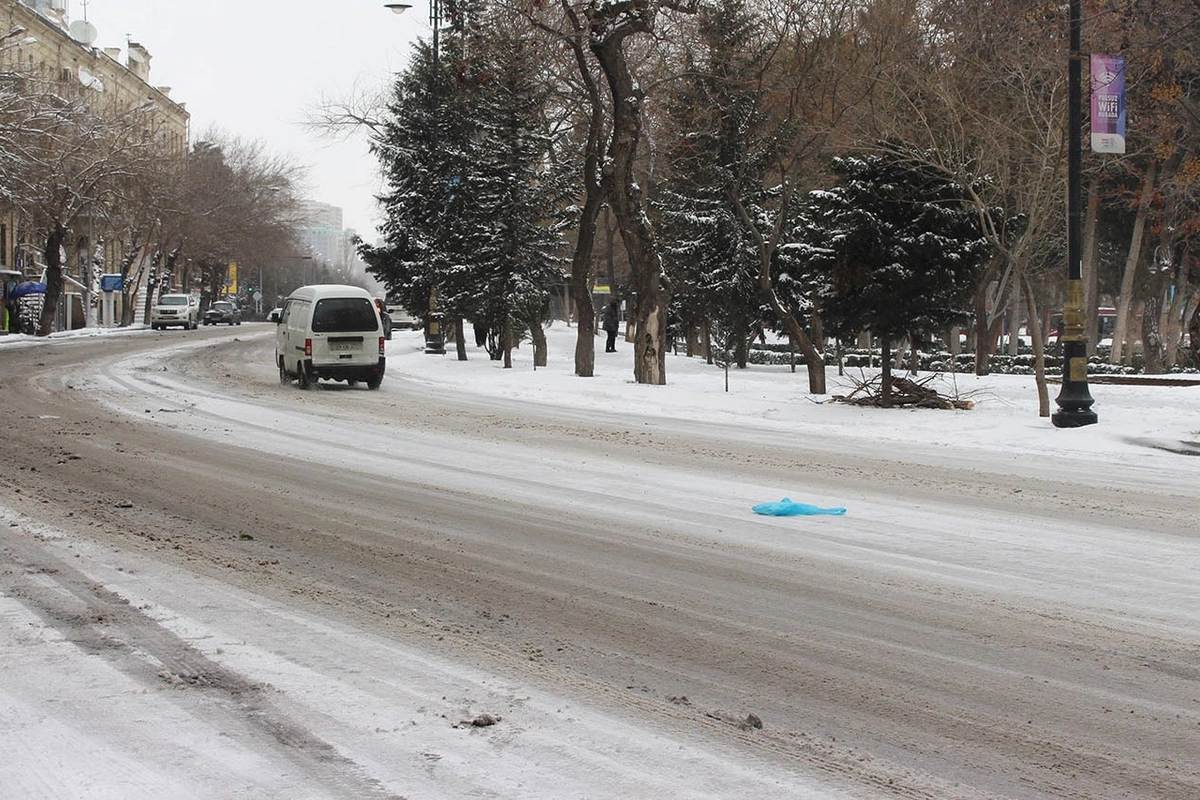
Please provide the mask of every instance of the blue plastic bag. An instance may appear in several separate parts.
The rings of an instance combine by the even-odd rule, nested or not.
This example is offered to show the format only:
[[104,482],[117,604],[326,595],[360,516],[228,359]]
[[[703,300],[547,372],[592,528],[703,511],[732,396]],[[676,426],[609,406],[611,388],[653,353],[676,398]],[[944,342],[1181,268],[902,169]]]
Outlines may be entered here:
[[753,512],[757,514],[775,516],[816,515],[845,515],[846,509],[842,507],[823,508],[809,504],[795,502],[785,497],[780,501],[757,504],[752,507]]

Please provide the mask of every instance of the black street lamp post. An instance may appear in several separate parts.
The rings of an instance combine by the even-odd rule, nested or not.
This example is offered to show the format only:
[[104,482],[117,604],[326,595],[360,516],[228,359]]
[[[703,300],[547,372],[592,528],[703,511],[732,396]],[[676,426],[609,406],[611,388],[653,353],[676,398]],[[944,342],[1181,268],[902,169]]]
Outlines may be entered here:
[[1070,0],[1069,9],[1068,182],[1068,282],[1061,337],[1063,366],[1062,387],[1056,401],[1060,411],[1052,415],[1053,426],[1061,428],[1072,428],[1095,424],[1098,420],[1097,414],[1090,409],[1094,402],[1089,392],[1087,380],[1086,323],[1082,271],[1082,97],[1081,0]]

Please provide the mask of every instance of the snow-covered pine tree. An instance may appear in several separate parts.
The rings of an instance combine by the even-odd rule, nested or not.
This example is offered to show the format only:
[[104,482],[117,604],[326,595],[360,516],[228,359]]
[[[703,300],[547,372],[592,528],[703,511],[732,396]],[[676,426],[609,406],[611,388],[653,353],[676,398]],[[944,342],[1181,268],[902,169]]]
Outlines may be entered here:
[[475,45],[474,114],[477,128],[473,146],[471,198],[477,212],[476,291],[471,307],[473,321],[486,326],[495,345],[491,354],[511,367],[511,349],[528,332],[535,344],[535,364],[546,365],[545,342],[541,327],[549,311],[550,289],[564,281],[562,254],[566,245],[555,222],[556,211],[564,206],[566,182],[548,166],[549,139],[545,111],[549,88],[539,77],[539,66],[534,39],[498,24],[489,27],[489,37]]
[[435,60],[431,42],[419,41],[409,66],[396,78],[384,123],[371,140],[371,150],[379,160],[388,188],[379,198],[384,214],[382,247],[360,244],[360,253],[372,274],[411,312],[422,314],[428,311],[432,290],[446,285],[455,256],[449,245],[453,239],[445,228],[447,182],[451,171],[442,129],[454,129],[449,118],[453,108],[441,101],[448,88],[444,66]]
[[[563,280],[551,254],[562,238],[549,222],[558,184],[545,173],[547,141],[543,110],[546,94],[537,81],[536,61],[527,43],[497,20],[482,21],[483,11],[459,4],[442,46],[436,70],[432,49],[422,44],[409,67],[397,80],[388,119],[371,146],[385,170],[390,189],[381,199],[386,214],[384,247],[359,246],[369,270],[412,310],[424,309],[431,291],[437,290],[439,310],[451,319],[468,318],[493,330],[510,348],[516,334],[536,318],[539,333],[551,286]],[[465,348],[459,336],[459,358],[465,358]]]
[[756,23],[743,0],[726,0],[700,12],[698,44],[686,53],[685,79],[678,82],[667,103],[671,131],[675,131],[668,153],[671,169],[661,186],[660,211],[663,221],[663,256],[673,287],[671,316],[684,336],[697,327],[711,334],[714,325],[722,330],[723,347],[732,342],[733,352],[729,354],[740,367],[746,366],[749,342],[764,315],[759,298],[757,250],[729,199],[736,193],[747,208],[761,208],[764,166],[761,153],[751,152],[754,140],[745,133],[761,123],[761,88],[751,78],[757,72],[747,65],[758,57],[751,44]]
[[929,159],[888,156],[848,156],[834,159],[833,171],[842,178],[839,186],[809,193],[804,226],[795,231],[809,272],[824,283],[820,298],[821,312],[831,332],[846,338],[866,329],[879,338],[883,349],[882,401],[886,404],[890,395],[890,343],[911,333],[936,331],[966,317],[979,270],[990,252],[975,215],[966,206],[963,189],[928,167]]

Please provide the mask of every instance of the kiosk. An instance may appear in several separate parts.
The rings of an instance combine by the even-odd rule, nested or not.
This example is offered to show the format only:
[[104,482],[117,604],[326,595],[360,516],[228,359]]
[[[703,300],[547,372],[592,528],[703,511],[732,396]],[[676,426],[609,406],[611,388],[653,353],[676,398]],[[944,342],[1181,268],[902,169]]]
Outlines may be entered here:
[[100,279],[102,295],[102,314],[101,327],[114,327],[116,323],[116,304],[115,295],[123,290],[123,276],[118,273],[102,274]]

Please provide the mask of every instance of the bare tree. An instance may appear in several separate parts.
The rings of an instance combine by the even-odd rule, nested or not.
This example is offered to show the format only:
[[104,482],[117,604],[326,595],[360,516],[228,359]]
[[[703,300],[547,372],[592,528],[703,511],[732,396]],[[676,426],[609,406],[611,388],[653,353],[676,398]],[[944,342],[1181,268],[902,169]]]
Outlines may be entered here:
[[142,133],[150,123],[147,106],[123,110],[92,107],[83,97],[65,98],[30,75],[6,75],[6,91],[17,94],[0,102],[0,134],[6,143],[3,169],[8,202],[23,211],[31,228],[43,232],[42,252],[46,267],[46,296],[36,333],[44,336],[51,332],[62,291],[64,246],[71,227],[85,215],[102,215],[121,199],[121,187],[130,185],[154,153],[154,141]]
[[[911,147],[923,154],[928,162],[967,189],[969,197],[996,256],[979,289],[976,324],[976,371],[985,372],[991,342],[983,297],[990,283],[997,287],[993,297],[1022,297],[1031,322],[1039,318],[1037,298],[1038,270],[1049,262],[1048,254],[1060,245],[1066,191],[1066,18],[1039,12],[1016,0],[980,5],[962,0],[945,0],[928,5],[925,17],[913,16],[927,43],[921,59],[908,63],[896,63],[890,73],[894,113],[877,119],[871,134],[885,142],[904,143],[888,149],[898,154]],[[1050,414],[1040,325],[1031,324],[1040,415]]]
[[611,117],[601,91],[601,76],[589,46],[590,28],[583,11],[569,0],[560,0],[558,7],[543,8],[539,5],[522,5],[520,9],[530,25],[563,44],[568,56],[560,62],[553,58],[546,60],[553,66],[547,78],[558,85],[559,121],[552,128],[558,132],[552,153],[556,158],[577,161],[580,169],[579,184],[582,202],[578,207],[574,247],[571,258],[570,285],[571,302],[577,324],[577,332],[574,362],[576,375],[588,378],[594,376],[596,319],[591,290],[592,260],[596,239],[599,215],[606,202],[601,170]]
[[[860,3],[785,0],[767,5],[762,18],[767,25],[769,55],[755,81],[759,83],[770,123],[754,133],[755,142],[746,152],[767,149],[772,168],[764,178],[773,184],[774,206],[750,209],[744,202],[745,193],[740,186],[730,193],[734,207],[756,242],[759,255],[759,287],[762,300],[771,309],[804,355],[811,394],[826,393],[824,342],[819,303],[812,297],[803,305],[788,302],[777,289],[776,265],[781,248],[790,241],[797,220],[794,193],[813,187],[825,171],[830,156],[849,144],[861,118],[872,116],[881,64],[894,55],[897,44],[894,32],[863,11]],[[744,163],[738,167],[738,183],[754,178]]]
[[[1110,41],[1119,40],[1128,54],[1126,79],[1130,108],[1137,108],[1136,135],[1131,137],[1131,151],[1110,170],[1123,173],[1125,184],[1139,186],[1121,198],[1134,213],[1119,297],[1117,323],[1110,356],[1111,363],[1131,363],[1136,338],[1141,339],[1144,368],[1148,372],[1160,372],[1173,355],[1184,325],[1183,315],[1192,284],[1189,253],[1195,253],[1195,236],[1200,227],[1200,98],[1197,88],[1199,48],[1195,32],[1200,29],[1200,13],[1186,7],[1159,8],[1134,3],[1100,19],[1108,24]],[[1139,327],[1135,314],[1140,306],[1142,311]]]
[[590,0],[582,9],[589,31],[589,48],[599,64],[609,90],[612,113],[612,130],[601,171],[601,189],[614,211],[631,267],[634,296],[634,377],[638,383],[661,385],[666,383],[665,351],[667,302],[657,236],[646,211],[644,194],[636,177],[635,166],[642,135],[646,94],[631,70],[627,48],[630,37],[653,33],[659,13],[669,10],[694,13],[697,3],[649,2],[600,3]]
[[[122,275],[122,317],[119,324],[126,326],[134,323],[141,299],[143,308],[148,308],[153,288],[148,280],[148,271],[161,266],[164,244],[178,228],[182,215],[180,205],[182,189],[186,184],[186,161],[181,154],[151,152],[128,179],[119,182],[117,193],[119,200],[91,217],[88,225],[95,230],[104,229],[110,238],[102,244],[89,242],[90,253],[80,253],[81,259],[91,266],[93,285],[98,285],[100,270],[104,270]],[[118,258],[115,264],[102,261],[110,254]],[[139,298],[142,286],[147,288],[145,298]],[[95,306],[97,297],[93,292],[90,305]]]
[[188,158],[186,176],[179,202],[180,217],[168,243],[170,249],[189,261],[198,274],[189,277],[200,283],[205,300],[211,300],[222,293],[229,262],[235,262],[248,266],[269,263],[281,253],[291,254],[297,251],[296,234],[303,222],[298,193],[304,170],[288,158],[270,153],[261,141],[249,141],[210,130],[197,142]]

